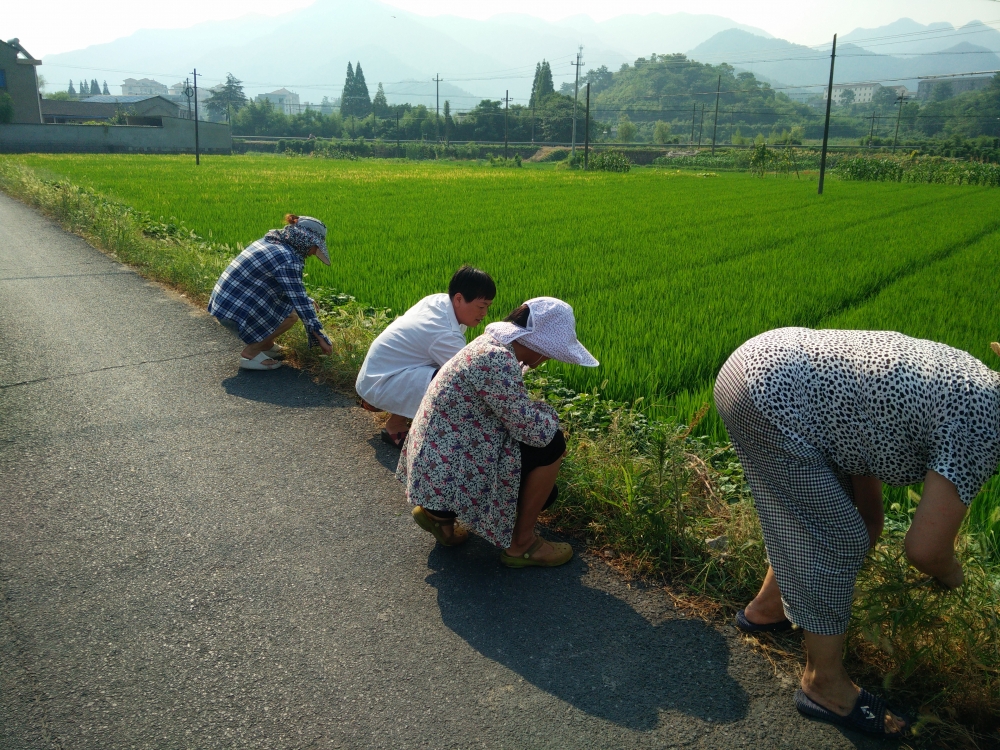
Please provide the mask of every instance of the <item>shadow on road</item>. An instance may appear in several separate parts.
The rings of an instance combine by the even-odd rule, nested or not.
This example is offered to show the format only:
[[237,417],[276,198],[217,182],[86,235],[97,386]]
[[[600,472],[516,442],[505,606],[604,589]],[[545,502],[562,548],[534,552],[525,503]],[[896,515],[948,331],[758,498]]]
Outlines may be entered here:
[[273,404],[277,406],[300,408],[306,408],[320,406],[350,406],[349,400],[336,395],[328,386],[315,383],[306,372],[290,367],[284,367],[273,371],[256,371],[238,370],[237,374],[222,381],[223,387],[229,395],[253,401]]
[[508,570],[498,565],[496,549],[476,537],[457,550],[436,546],[427,563],[434,572],[426,580],[437,589],[443,622],[481,654],[509,668],[530,683],[587,713],[635,730],[651,730],[660,723],[659,710],[674,710],[712,722],[732,722],[744,718],[748,699],[743,689],[727,672],[728,648],[720,633],[698,621],[679,619],[653,625],[621,599],[582,583],[587,564],[578,559],[559,569]]
[[376,434],[366,442],[372,447],[374,456],[378,463],[391,472],[395,474],[401,454],[400,450],[389,445],[383,441],[380,434]]

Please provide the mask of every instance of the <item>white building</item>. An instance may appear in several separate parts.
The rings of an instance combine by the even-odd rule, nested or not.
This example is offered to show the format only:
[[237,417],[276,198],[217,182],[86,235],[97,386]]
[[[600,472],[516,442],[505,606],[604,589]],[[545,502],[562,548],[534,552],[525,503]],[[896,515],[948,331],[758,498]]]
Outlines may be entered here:
[[[884,89],[893,90],[896,96],[908,97],[909,93],[905,86],[901,85],[891,86],[886,86],[873,82],[852,84],[843,84],[833,85],[832,96],[834,104],[842,104],[844,93],[849,90],[854,92],[853,104],[859,104],[871,103],[878,92]],[[827,93],[824,89],[823,100],[827,99]]]
[[284,88],[271,92],[257,95],[256,99],[258,102],[269,101],[277,109],[281,110],[287,115],[298,114],[301,110],[299,95]]
[[126,78],[121,85],[122,91],[122,96],[164,96],[168,94],[168,87],[152,79],[145,78],[137,80],[132,78]]

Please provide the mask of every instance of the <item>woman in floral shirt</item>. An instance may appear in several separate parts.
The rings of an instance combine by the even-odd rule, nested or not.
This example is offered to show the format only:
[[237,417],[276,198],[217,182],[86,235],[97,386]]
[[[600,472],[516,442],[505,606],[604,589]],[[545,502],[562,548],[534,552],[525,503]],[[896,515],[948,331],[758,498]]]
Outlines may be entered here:
[[599,363],[576,339],[573,308],[559,299],[545,297],[529,300],[501,323],[495,323],[441,368],[425,395],[406,439],[396,476],[404,483],[415,521],[447,547],[466,540],[467,532],[454,526],[456,518],[503,550],[500,561],[511,567],[559,566],[573,557],[570,545],[545,541],[533,532],[538,515],[556,499],[555,481],[566,448],[553,407],[531,399],[524,386],[522,372],[551,358],[594,368]]

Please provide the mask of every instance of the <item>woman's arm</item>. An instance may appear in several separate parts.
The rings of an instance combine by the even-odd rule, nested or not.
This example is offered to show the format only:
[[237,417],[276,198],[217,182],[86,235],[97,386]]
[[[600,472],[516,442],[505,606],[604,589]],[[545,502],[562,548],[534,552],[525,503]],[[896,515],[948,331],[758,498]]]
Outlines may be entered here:
[[961,501],[956,487],[951,481],[934,471],[929,471],[925,478],[924,491],[905,539],[905,549],[908,560],[919,570],[934,577],[949,588],[956,588],[964,582],[964,574],[954,552],[955,539],[968,508]]
[[559,426],[558,415],[550,405],[532,399],[525,389],[519,364],[511,352],[494,351],[488,354],[489,364],[478,370],[482,377],[478,393],[490,410],[497,416],[514,439],[535,447],[543,447],[553,440]]

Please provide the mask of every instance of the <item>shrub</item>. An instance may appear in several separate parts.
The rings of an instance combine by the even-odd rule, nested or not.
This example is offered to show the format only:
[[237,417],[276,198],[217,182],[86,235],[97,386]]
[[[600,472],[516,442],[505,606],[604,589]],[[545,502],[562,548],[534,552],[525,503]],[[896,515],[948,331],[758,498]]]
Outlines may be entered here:
[[489,165],[492,167],[503,167],[520,168],[522,165],[522,160],[519,154],[515,153],[514,158],[508,158],[500,156],[491,156],[489,160]]
[[611,150],[602,152],[596,155],[589,163],[589,168],[593,170],[626,173],[630,171],[632,163],[625,154],[620,152]]
[[14,110],[13,101],[9,94],[5,92],[0,92],[0,124],[5,124],[13,122],[14,114]]

